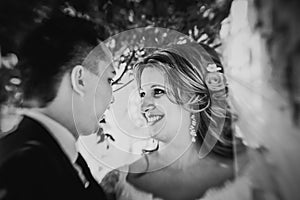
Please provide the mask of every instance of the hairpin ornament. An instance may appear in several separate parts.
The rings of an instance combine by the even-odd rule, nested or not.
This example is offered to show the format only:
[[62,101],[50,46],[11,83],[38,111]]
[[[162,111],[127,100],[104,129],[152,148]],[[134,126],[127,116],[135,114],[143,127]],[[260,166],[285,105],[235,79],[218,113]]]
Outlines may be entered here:
[[223,73],[222,73],[218,71],[222,69],[215,64],[213,62],[212,64],[208,64],[207,69],[209,73],[207,73],[205,78],[205,82],[207,86],[210,91],[217,91],[224,90],[226,86],[225,81],[226,81]]
[[214,63],[210,63],[209,65],[208,63],[207,70],[209,72],[216,72],[222,69],[220,67],[216,67],[218,66]]

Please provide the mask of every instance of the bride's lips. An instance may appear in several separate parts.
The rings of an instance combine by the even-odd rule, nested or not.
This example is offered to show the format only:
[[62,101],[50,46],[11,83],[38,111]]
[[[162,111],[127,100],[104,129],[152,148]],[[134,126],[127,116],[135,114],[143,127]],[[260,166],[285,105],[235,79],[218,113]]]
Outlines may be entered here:
[[145,113],[144,116],[147,121],[147,125],[152,126],[164,118],[164,115],[162,114],[149,114]]

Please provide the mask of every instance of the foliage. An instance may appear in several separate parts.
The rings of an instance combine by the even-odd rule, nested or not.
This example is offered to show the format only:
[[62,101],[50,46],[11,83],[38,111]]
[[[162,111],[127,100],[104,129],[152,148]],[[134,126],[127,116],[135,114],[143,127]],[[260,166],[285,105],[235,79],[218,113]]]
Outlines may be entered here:
[[[148,27],[149,40],[156,40],[153,42],[166,44],[172,42],[170,39],[178,40],[178,38],[166,37],[170,30],[175,30],[186,35],[192,40],[209,44],[216,47],[219,45],[219,32],[223,19],[227,17],[231,6],[232,0],[188,0],[184,1],[176,0],[167,0],[163,1],[153,0],[84,0],[49,0],[39,1],[35,0],[31,1],[27,0],[4,0],[0,2],[0,42],[3,55],[9,52],[18,53],[18,49],[22,39],[36,27],[43,22],[43,19],[48,18],[62,11],[69,14],[79,17],[83,17],[94,22],[99,31],[99,35],[106,38],[128,30],[141,27]],[[138,31],[137,33],[123,35],[118,41],[107,40],[114,55],[116,66],[119,70],[116,83],[120,81],[122,77],[140,57],[147,55],[143,47],[146,41],[139,37]],[[156,27],[164,28],[165,32],[157,31]]]
[[[119,1],[113,0],[108,1],[98,0],[90,0],[86,1],[74,0],[68,0],[66,5],[81,16],[87,14],[91,20],[95,22],[99,27],[104,26],[110,36],[114,38],[107,41],[115,59],[116,65],[119,71],[116,83],[120,84],[119,82],[124,74],[131,69],[133,64],[141,57],[146,55],[144,47],[146,43],[157,44],[159,45],[171,43],[180,40],[180,38],[175,38],[168,35],[175,31],[187,36],[192,40],[208,44],[213,47],[217,47],[220,45],[219,34],[221,23],[228,15],[231,7],[232,0],[186,0],[188,1],[172,0],[161,1],[155,0],[123,0]],[[114,37],[115,35],[130,30],[130,34],[124,34]],[[146,26],[146,29],[142,29],[135,31],[131,31],[134,29],[141,28]],[[144,35],[150,36],[145,39]],[[146,30],[147,33],[140,33]],[[160,29],[155,29],[157,27]]]
[[104,25],[108,30],[111,36],[112,35],[134,28],[151,26],[172,29],[182,33],[191,35],[197,42],[203,34],[208,35],[202,40],[208,43],[213,43],[218,36],[222,20],[228,16],[232,0],[188,0],[184,1],[176,0],[167,0],[163,1],[153,0],[123,0],[119,1],[113,0],[109,1],[97,0],[88,0],[83,2],[79,0],[69,0],[69,5],[73,6],[76,10],[83,13],[87,13],[96,23]]
[[13,66],[11,66],[7,60],[10,60],[11,54],[9,53],[14,53],[18,54],[18,50],[21,43],[24,37],[31,31],[38,26],[42,22],[44,18],[50,17],[53,13],[58,11],[59,4],[57,0],[46,0],[42,1],[36,0],[2,0],[0,3],[0,103],[15,103],[19,99],[20,93],[18,93],[17,83],[19,82],[19,76],[18,72],[14,70]]
[[20,44],[23,38],[38,25],[42,22],[43,19],[48,17],[56,11],[58,11],[59,3],[57,0],[45,0],[41,1],[37,0],[0,0],[0,43],[1,51],[2,55],[8,53],[17,53]]

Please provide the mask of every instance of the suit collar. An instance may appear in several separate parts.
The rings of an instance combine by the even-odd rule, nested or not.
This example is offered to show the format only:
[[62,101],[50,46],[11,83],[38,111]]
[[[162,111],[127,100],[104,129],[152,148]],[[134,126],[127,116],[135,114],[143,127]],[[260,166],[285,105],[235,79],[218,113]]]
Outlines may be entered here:
[[18,112],[37,121],[43,125],[49,132],[54,138],[72,163],[75,163],[76,160],[78,155],[78,150],[76,142],[76,140],[70,131],[69,131],[63,126],[56,121],[52,119],[44,114],[34,109],[23,109]]

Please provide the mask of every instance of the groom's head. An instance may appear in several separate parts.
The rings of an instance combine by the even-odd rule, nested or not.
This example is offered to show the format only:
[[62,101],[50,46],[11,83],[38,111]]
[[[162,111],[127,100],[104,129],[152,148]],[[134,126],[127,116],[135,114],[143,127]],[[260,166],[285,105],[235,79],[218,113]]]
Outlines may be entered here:
[[97,127],[98,121],[111,101],[112,95],[111,87],[110,83],[115,73],[111,63],[111,57],[110,53],[105,46],[99,43],[99,38],[96,30],[94,24],[84,19],[67,16],[60,16],[48,20],[29,35],[22,45],[20,53],[21,61],[18,67],[20,69],[23,80],[24,106],[31,107],[38,107],[46,110],[51,116],[74,132],[75,130],[81,134],[87,134],[93,132]]

